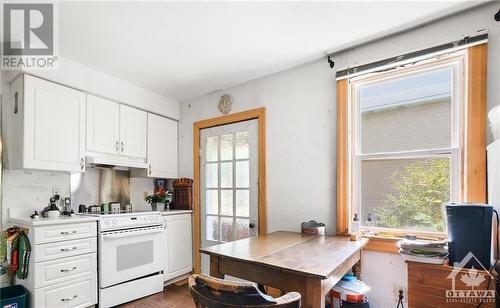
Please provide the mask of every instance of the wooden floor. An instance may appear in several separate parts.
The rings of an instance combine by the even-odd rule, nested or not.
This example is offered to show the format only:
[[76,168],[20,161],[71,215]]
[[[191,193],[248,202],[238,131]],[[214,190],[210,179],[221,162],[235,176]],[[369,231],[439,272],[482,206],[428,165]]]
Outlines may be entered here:
[[189,292],[187,283],[180,286],[173,284],[166,287],[162,293],[158,293],[147,297],[124,304],[119,306],[125,308],[151,308],[155,307],[170,308],[195,308],[193,300]]

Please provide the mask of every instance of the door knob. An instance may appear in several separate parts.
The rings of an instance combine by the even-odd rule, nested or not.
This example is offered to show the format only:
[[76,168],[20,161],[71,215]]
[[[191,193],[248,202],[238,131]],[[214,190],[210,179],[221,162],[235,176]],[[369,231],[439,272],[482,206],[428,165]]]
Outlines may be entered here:
[[255,228],[255,223],[251,222],[249,224],[249,228],[251,229]]

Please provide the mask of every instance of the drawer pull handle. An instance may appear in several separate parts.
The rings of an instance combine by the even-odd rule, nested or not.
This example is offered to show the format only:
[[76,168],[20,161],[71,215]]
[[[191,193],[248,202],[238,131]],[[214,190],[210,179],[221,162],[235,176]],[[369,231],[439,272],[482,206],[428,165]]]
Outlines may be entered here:
[[76,234],[78,232],[75,230],[71,231],[73,232],[63,231],[59,233],[62,235]]
[[77,298],[77,295],[73,295],[72,297],[66,298],[62,298],[61,301],[63,302],[67,302],[73,300]]
[[73,268],[69,269],[61,269],[60,271],[64,273],[66,272],[70,272],[76,270],[77,268],[75,265]]
[[71,248],[61,248],[60,251],[62,252],[66,252],[78,249],[79,248],[75,246]]

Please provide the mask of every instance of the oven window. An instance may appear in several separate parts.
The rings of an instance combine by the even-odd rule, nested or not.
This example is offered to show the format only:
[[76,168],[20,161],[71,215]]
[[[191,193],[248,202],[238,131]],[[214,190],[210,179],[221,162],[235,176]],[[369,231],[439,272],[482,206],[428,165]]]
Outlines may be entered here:
[[116,247],[117,251],[116,256],[116,270],[121,271],[152,263],[153,262],[154,248],[154,243],[152,239],[148,241],[143,241],[135,243],[120,245]]

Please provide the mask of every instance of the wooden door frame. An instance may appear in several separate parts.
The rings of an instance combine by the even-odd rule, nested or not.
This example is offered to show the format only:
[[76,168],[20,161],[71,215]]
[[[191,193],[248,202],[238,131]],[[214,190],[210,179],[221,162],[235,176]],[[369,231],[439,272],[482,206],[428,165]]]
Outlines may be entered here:
[[259,227],[258,234],[263,235],[267,234],[266,186],[266,170],[265,166],[266,158],[265,120],[266,114],[266,109],[264,107],[254,109],[204,120],[193,123],[193,150],[194,172],[194,208],[193,212],[194,230],[194,273],[201,273],[201,256],[199,250],[201,246],[200,195],[200,131],[203,129],[250,120],[258,119],[258,223]]

